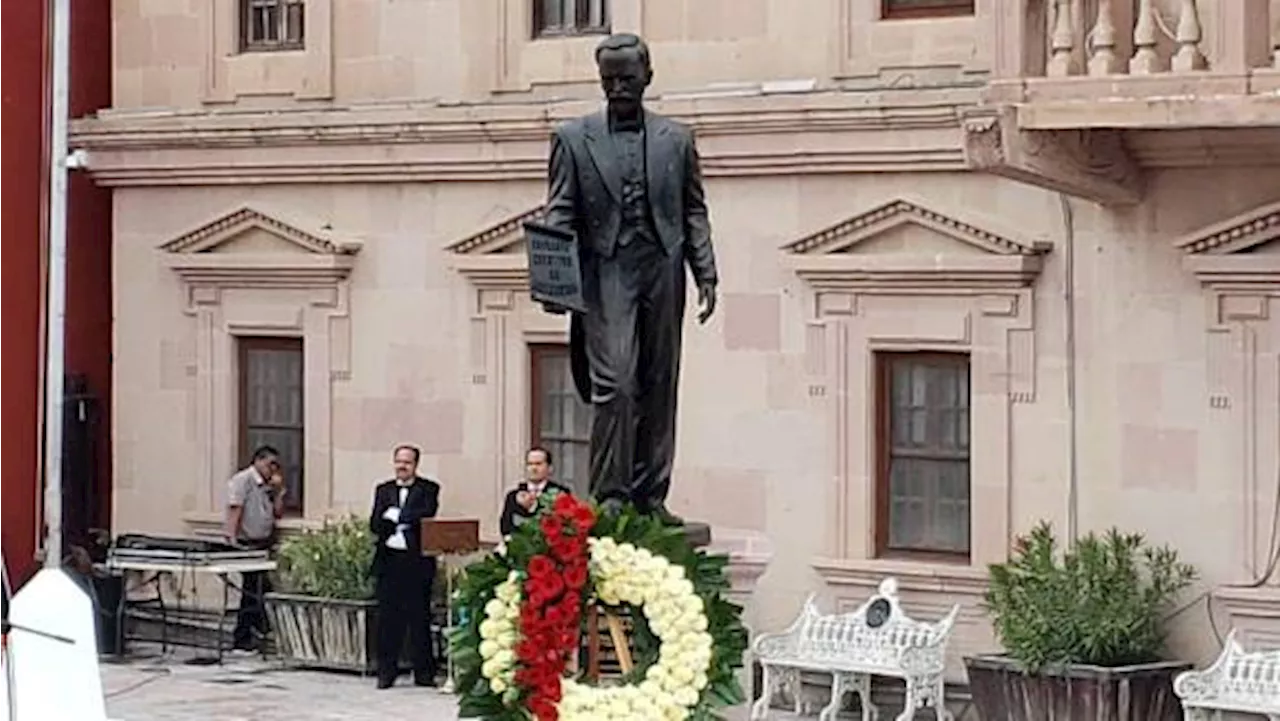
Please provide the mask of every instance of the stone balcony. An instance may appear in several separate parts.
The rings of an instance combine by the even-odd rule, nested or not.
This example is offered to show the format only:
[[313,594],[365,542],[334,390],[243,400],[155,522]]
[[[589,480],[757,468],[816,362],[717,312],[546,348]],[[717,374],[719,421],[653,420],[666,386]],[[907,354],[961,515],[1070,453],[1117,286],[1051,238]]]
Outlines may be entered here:
[[1225,165],[1280,165],[1280,24],[1280,3],[1272,0],[1004,0],[987,17],[995,55],[992,75],[978,107],[966,115],[966,153],[970,166],[1113,206],[1140,202],[1145,169]]

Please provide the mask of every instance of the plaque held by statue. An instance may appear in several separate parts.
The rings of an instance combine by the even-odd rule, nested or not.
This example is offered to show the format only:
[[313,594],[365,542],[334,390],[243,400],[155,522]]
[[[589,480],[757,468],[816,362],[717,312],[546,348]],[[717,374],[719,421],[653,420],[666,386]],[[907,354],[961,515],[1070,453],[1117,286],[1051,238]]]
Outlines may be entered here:
[[578,242],[574,232],[530,221],[523,224],[528,258],[530,293],[533,300],[547,306],[578,313],[587,313],[587,308],[583,295],[582,279]]

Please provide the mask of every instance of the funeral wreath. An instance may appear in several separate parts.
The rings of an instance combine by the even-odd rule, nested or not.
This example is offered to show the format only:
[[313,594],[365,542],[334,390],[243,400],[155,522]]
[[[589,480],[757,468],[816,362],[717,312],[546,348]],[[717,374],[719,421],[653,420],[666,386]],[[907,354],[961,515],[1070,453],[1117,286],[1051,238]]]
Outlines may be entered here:
[[[725,600],[727,557],[710,555],[691,546],[682,531],[629,508],[616,515],[599,515],[593,506],[566,493],[540,500],[536,522],[522,525],[511,537],[504,552],[491,555],[465,569],[457,594],[464,618],[451,640],[462,717],[518,721],[641,719],[672,720],[717,718],[714,710],[746,700],[736,677],[748,641],[739,606]],[[591,604],[630,615],[635,667],[614,684],[594,683],[571,671],[581,648],[586,613]]]

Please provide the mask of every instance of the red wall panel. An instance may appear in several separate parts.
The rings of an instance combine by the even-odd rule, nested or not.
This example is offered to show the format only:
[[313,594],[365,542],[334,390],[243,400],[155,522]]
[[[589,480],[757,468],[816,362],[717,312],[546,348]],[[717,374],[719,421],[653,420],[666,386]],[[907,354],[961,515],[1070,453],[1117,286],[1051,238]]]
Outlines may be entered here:
[[[71,171],[68,186],[68,248],[66,340],[66,371],[87,377],[89,390],[98,399],[99,420],[96,426],[96,486],[89,495],[96,500],[97,507],[89,509],[85,519],[89,527],[108,527],[111,515],[111,456],[110,447],[111,358],[113,319],[112,276],[112,191],[95,185],[83,171]],[[80,117],[111,106],[111,0],[74,0],[71,27],[71,68],[69,107],[71,117]],[[86,479],[65,478],[66,483],[86,483]]]
[[[0,424],[0,541],[12,578],[18,583],[33,571],[39,528],[41,449],[42,313],[45,234],[47,223],[47,138],[48,116],[46,0],[7,0],[0,4],[0,92],[3,104],[0,119],[0,334],[4,360],[0,366]],[[66,354],[67,372],[83,374],[100,402],[102,420],[98,429],[96,508],[89,517],[90,524],[105,525],[110,519],[111,458],[109,440],[112,312],[111,191],[97,187],[86,177],[73,173],[69,183]],[[111,105],[111,0],[73,0],[71,31],[70,110],[73,118]]]
[[41,254],[45,211],[44,121],[46,112],[44,85],[45,29],[44,2],[0,2],[0,93],[3,97],[0,115],[0,284],[0,331],[3,359],[0,368],[0,412],[3,431],[0,435],[0,541],[12,579],[18,583],[32,571],[37,534],[39,431],[40,328],[42,273]]

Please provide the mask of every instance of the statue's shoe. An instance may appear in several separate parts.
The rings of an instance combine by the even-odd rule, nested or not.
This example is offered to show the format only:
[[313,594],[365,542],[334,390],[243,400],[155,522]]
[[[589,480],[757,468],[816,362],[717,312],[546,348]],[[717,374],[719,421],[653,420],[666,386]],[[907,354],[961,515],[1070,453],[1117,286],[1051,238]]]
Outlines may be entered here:
[[670,511],[663,505],[657,505],[647,512],[658,519],[666,526],[681,527],[685,525],[685,520]]

